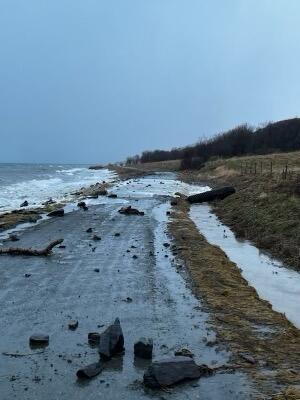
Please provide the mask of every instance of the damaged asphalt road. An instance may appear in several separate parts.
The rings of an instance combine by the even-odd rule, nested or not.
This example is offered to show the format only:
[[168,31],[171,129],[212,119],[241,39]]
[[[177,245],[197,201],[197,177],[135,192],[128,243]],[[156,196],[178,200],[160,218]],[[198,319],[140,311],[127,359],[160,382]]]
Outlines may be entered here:
[[[150,391],[143,386],[143,374],[152,361],[134,358],[134,344],[142,337],[153,338],[153,360],[173,357],[176,350],[186,347],[192,351],[198,364],[206,364],[212,368],[225,365],[229,357],[225,351],[205,344],[214,340],[214,334],[207,321],[208,316],[192,293],[183,275],[178,273],[170,249],[163,244],[169,241],[165,234],[165,222],[168,205],[161,197],[140,198],[136,203],[132,198],[128,202],[117,197],[104,204],[89,205],[87,212],[80,209],[67,214],[62,218],[51,218],[23,232],[18,243],[20,247],[42,247],[54,238],[63,237],[65,248],[56,248],[51,257],[22,257],[0,256],[0,291],[1,307],[0,330],[0,385],[1,399],[100,399],[133,399],[154,398],[226,400],[255,398],[255,392],[246,376],[238,372],[226,371],[181,384],[173,388],[170,393]],[[78,381],[76,371],[99,361],[98,347],[89,343],[88,336],[90,332],[102,332],[118,317],[121,321],[125,343],[125,353],[111,359],[100,374],[87,382]],[[29,347],[29,337],[36,333],[49,335],[49,345],[35,351]],[[120,207],[130,204],[144,212],[144,216],[118,214]],[[75,330],[69,329],[69,320],[79,321]],[[24,354],[22,357],[3,355],[3,352]],[[95,242],[92,235],[98,235],[103,240]],[[92,227],[92,234],[86,231]]]

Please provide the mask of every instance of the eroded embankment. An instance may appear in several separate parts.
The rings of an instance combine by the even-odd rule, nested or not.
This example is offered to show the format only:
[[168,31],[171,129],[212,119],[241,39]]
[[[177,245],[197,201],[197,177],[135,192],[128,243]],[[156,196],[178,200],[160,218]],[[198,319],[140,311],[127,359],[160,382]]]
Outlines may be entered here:
[[300,188],[299,183],[292,180],[283,180],[279,174],[251,175],[241,175],[235,170],[222,166],[205,171],[185,171],[180,174],[181,179],[186,182],[193,183],[205,182],[212,186],[233,185],[236,189],[236,193],[222,201],[218,202],[214,205],[214,210],[223,223],[231,227],[237,236],[250,240],[259,248],[266,251],[283,262],[288,266],[296,270],[300,269],[299,247],[300,243]]
[[300,380],[300,332],[281,314],[273,311],[269,303],[259,298],[256,292],[241,275],[236,265],[230,261],[222,250],[209,244],[199,232],[194,224],[188,216],[189,206],[184,200],[179,200],[178,205],[173,208],[171,221],[169,223],[169,231],[173,237],[179,255],[187,266],[194,284],[196,293],[206,302],[212,314],[211,321],[217,332],[218,340],[227,344],[232,352],[232,361],[242,368],[247,368],[258,382],[267,390],[274,393],[278,385],[299,384]]

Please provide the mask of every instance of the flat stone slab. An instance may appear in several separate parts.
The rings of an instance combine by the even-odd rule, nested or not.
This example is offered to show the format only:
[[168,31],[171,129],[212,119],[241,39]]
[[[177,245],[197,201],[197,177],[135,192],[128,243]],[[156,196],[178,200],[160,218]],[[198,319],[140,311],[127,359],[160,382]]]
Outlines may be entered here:
[[202,376],[211,374],[212,370],[208,367],[204,365],[202,366],[197,365],[194,360],[188,357],[177,356],[177,357],[172,358],[154,362],[149,366],[144,375],[144,383],[146,387],[153,388],[158,388],[167,387],[178,383],[186,380],[190,380],[199,378]]
[[78,370],[76,374],[79,379],[90,379],[96,376],[101,373],[104,368],[103,364],[102,364],[99,362],[97,362],[89,365]]

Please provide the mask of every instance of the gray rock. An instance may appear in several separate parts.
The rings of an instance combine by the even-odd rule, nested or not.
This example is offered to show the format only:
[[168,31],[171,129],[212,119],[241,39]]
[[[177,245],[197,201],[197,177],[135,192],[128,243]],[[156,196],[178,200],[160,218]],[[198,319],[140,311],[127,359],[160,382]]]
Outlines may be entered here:
[[188,357],[183,357],[180,356],[160,361],[154,362],[149,366],[144,375],[144,382],[145,386],[152,388],[156,388],[167,387],[178,383],[182,381],[200,378],[202,376],[208,375],[212,373],[212,370],[208,367],[204,365],[202,366],[197,365],[194,360]]
[[51,212],[47,214],[50,217],[63,217],[64,215],[64,209],[60,209],[52,211]]
[[98,241],[101,240],[101,237],[97,236],[99,235],[94,234],[92,238],[94,241]]
[[146,359],[150,359],[152,358],[153,346],[153,340],[150,338],[140,338],[139,341],[134,344],[134,353],[136,357],[144,358]]
[[92,228],[91,227],[86,230],[87,233],[91,233],[92,232]]
[[78,326],[78,320],[70,320],[68,323],[68,328],[71,330],[76,330]]
[[15,241],[19,241],[19,237],[18,236],[14,234],[10,234],[9,236],[9,240],[15,242]]
[[88,340],[90,344],[99,344],[100,340],[100,333],[96,332],[92,332],[88,333]]
[[104,368],[104,366],[99,362],[97,362],[89,365],[83,368],[78,370],[76,374],[79,379],[90,379],[96,376],[100,373],[101,373]]
[[32,345],[48,345],[49,343],[49,335],[43,334],[34,334],[32,336],[31,334],[29,341],[31,346]]
[[26,200],[19,206],[22,207],[27,207],[29,204],[27,200]]
[[143,212],[131,207],[132,206],[126,206],[128,207],[123,207],[117,211],[121,214],[130,215],[138,215],[143,216],[144,214],[144,212]]
[[111,325],[100,335],[99,348],[99,353],[101,357],[106,360],[110,359],[114,355],[124,352],[124,338],[122,330],[119,319],[117,318],[112,325]]

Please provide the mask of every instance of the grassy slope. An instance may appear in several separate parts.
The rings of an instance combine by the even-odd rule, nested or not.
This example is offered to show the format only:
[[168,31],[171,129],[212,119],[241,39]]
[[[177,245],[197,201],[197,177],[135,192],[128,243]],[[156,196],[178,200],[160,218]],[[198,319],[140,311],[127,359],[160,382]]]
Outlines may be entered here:
[[[220,159],[207,162],[204,168],[200,170],[186,171],[180,173],[183,180],[190,182],[207,182],[212,185],[219,185],[230,184],[235,186],[237,190],[236,194],[220,202],[215,204],[215,211],[225,224],[230,226],[238,236],[249,239],[255,243],[259,248],[266,250],[272,255],[284,261],[288,266],[300,270],[300,179],[296,181],[296,175],[300,173],[300,151],[290,153],[277,153],[258,156],[236,157],[228,159]],[[174,161],[144,164],[137,168],[149,171],[179,171],[179,161]],[[287,163],[289,172],[287,180],[282,180],[282,172]],[[245,166],[241,176],[241,165]],[[269,173],[272,161],[272,174]],[[243,172],[247,164],[247,173]],[[255,164],[257,172],[254,176]]]
[[[257,246],[268,251],[291,266],[299,270],[300,264],[299,250],[300,246],[300,181],[296,179],[296,173],[300,172],[300,152],[290,153],[274,154],[267,156],[258,156],[218,160],[207,163],[204,169],[199,171],[187,171],[183,173],[184,180],[196,181],[207,180],[216,184],[233,184],[237,190],[235,194],[222,201],[215,204],[215,210],[219,217],[235,231],[238,236],[252,240]],[[263,174],[257,173],[257,175],[248,173],[241,175],[241,162],[257,163],[257,168],[262,159],[265,166]],[[294,174],[285,180],[281,179],[282,169],[287,161]],[[273,164],[273,173],[271,176],[268,167],[270,159]]]

